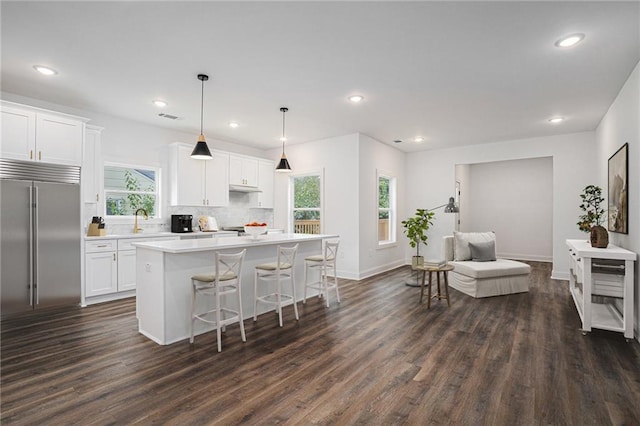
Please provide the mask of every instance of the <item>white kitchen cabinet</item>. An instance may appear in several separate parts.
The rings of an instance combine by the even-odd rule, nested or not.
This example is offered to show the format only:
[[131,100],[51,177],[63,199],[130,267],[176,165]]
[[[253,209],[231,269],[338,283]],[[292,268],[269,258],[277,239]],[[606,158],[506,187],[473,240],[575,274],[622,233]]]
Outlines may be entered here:
[[82,162],[82,152],[86,119],[73,116],[21,105],[3,101],[0,105],[2,116],[2,128],[0,148],[0,155],[4,158],[8,158],[27,161],[40,161],[50,163],[80,166]]
[[116,255],[117,244],[117,240],[97,240],[95,241],[87,241],[85,244],[85,296],[86,298],[113,293],[117,291],[117,253]]
[[96,203],[100,201],[100,196],[102,184],[101,140],[102,127],[87,125],[86,128],[83,153],[82,174],[83,199],[85,203]]
[[182,144],[171,144],[170,149],[170,204],[182,206],[228,206],[229,200],[228,153],[220,151],[212,150],[212,160],[195,160],[190,157],[193,147]]
[[229,184],[234,185],[250,187],[258,187],[258,158],[229,154]]
[[260,190],[257,197],[257,208],[268,208],[270,209],[274,207],[274,184],[275,164],[273,161],[260,159],[258,162],[258,187]]
[[94,303],[126,297],[134,296],[133,292],[136,288],[136,250],[132,243],[138,242],[153,241],[176,240],[179,236],[170,236],[125,238],[115,239],[93,239],[85,241],[85,302]]
[[570,256],[570,273],[569,288],[582,323],[582,329],[585,334],[594,328],[622,332],[627,340],[633,339],[634,334],[633,326],[634,304],[634,265],[637,255],[631,251],[609,244],[607,248],[594,248],[585,240],[566,240]]

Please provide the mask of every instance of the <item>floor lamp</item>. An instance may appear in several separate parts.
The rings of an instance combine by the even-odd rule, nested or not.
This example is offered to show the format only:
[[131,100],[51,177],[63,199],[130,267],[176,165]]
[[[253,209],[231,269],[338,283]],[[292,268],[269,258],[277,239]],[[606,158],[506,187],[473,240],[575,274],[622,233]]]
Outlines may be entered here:
[[[432,208],[426,210],[430,211],[434,211],[440,208],[444,207],[444,213],[458,213],[459,209],[455,202],[454,197],[450,197],[448,203]],[[416,277],[415,282],[411,281],[407,281],[405,284],[412,287],[421,287],[420,281],[420,271],[416,271]]]

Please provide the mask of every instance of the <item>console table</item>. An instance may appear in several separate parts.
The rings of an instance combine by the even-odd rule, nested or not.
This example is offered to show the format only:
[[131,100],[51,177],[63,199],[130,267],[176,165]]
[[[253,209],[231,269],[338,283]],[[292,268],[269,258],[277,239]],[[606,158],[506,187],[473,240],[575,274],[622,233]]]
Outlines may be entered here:
[[587,334],[593,328],[622,332],[628,341],[634,337],[633,323],[634,307],[634,263],[637,256],[634,252],[609,244],[608,248],[593,248],[587,240],[566,240],[570,256],[570,291],[582,322],[582,328],[583,334]]

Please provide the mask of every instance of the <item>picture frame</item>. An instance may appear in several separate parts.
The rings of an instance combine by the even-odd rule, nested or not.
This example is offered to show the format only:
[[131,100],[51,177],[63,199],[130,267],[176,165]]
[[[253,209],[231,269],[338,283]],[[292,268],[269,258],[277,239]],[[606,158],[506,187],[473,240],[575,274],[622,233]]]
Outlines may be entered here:
[[628,159],[628,143],[626,143],[616,151],[608,160],[608,231],[617,233],[628,234]]

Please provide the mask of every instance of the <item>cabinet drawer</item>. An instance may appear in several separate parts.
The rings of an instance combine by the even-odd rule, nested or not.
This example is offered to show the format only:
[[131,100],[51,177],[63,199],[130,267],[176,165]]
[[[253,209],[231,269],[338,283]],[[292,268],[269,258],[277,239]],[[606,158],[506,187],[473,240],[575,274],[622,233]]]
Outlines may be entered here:
[[98,252],[113,251],[117,250],[117,240],[101,240],[97,241],[85,241],[85,252],[88,253]]
[[117,248],[119,251],[124,250],[133,250],[136,248],[131,244],[143,242],[177,240],[178,237],[169,236],[167,237],[148,237],[124,239],[119,239],[117,242]]

